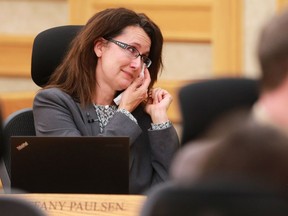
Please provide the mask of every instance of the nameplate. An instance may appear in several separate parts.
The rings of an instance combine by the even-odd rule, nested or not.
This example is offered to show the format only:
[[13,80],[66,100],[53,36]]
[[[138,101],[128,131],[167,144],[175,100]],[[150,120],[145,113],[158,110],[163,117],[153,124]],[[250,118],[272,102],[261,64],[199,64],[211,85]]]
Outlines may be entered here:
[[146,198],[145,196],[135,195],[99,195],[77,194],[18,194],[8,195],[8,194],[4,196],[14,196],[18,197],[23,198],[30,201],[38,207],[43,210],[47,212],[49,216],[84,216],[88,215],[103,216],[139,216],[140,210],[143,203]]

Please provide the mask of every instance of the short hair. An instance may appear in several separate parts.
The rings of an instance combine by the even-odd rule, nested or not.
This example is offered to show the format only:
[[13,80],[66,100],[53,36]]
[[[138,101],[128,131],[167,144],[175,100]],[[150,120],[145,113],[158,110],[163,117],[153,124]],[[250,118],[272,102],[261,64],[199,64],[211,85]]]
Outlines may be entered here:
[[261,85],[262,91],[270,90],[274,89],[281,84],[283,80],[287,77],[288,73],[288,27],[288,11],[287,10],[275,15],[269,20],[263,28],[260,34],[258,42],[257,53],[261,71],[262,75],[261,80]]
[[288,164],[288,137],[282,132],[270,126],[261,125],[251,120],[244,123],[227,135],[218,143],[214,147],[207,155],[207,157],[203,164],[202,169],[200,174],[201,178],[209,179],[214,178],[226,178],[230,180],[246,181],[250,181],[266,187],[274,187],[284,189],[287,193],[288,185]]
[[[288,170],[288,136],[281,131],[271,126],[262,125],[251,118],[236,114],[231,115],[216,124],[210,129],[212,133],[208,133],[205,137],[189,143],[180,150],[173,161],[170,172],[172,179],[178,184],[186,186],[192,185],[206,180],[245,183],[256,185],[262,187],[280,190],[288,192],[288,173],[284,170]],[[226,131],[222,130],[226,127]]]

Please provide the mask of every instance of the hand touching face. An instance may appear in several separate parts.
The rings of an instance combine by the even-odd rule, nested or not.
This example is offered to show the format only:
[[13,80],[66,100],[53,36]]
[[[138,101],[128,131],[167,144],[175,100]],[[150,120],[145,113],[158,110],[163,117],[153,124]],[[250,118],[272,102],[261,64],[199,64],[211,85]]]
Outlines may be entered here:
[[123,92],[119,107],[120,108],[126,109],[127,111],[132,112],[139,104],[147,99],[148,95],[148,88],[151,81],[151,78],[149,72],[147,68],[145,68],[144,73],[144,77],[140,76],[134,80],[130,86]]

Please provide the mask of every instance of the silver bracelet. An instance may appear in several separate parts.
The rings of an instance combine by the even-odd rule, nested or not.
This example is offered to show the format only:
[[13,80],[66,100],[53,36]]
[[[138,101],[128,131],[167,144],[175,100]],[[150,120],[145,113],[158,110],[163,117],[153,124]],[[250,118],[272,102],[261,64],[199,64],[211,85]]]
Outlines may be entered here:
[[172,122],[170,120],[168,121],[163,123],[159,123],[157,124],[151,123],[151,129],[154,130],[159,130],[168,128],[172,126]]

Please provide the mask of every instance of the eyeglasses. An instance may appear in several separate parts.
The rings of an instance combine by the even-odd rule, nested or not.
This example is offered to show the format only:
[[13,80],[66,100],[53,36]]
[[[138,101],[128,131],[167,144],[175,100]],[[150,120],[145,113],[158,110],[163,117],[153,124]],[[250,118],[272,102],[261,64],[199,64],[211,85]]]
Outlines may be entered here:
[[105,39],[117,45],[121,48],[126,51],[128,55],[132,57],[137,58],[138,58],[140,55],[141,59],[146,66],[148,68],[152,63],[152,62],[147,56],[143,55],[141,55],[139,51],[133,46],[127,44],[113,39],[111,38],[107,38],[109,39]]

